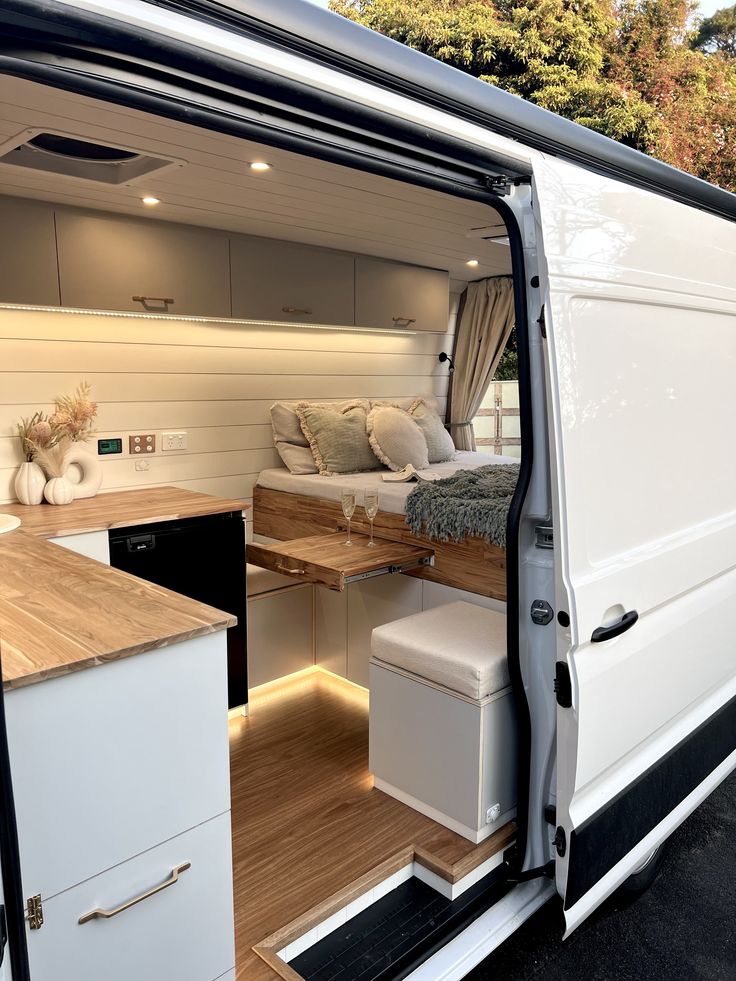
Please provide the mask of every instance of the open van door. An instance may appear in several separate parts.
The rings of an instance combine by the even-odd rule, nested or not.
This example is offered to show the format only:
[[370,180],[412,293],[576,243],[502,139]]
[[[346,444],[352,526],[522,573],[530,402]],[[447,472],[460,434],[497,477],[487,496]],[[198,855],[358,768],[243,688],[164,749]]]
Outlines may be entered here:
[[557,631],[557,724],[556,879],[564,904],[568,933],[633,873],[642,868],[655,849],[736,765],[736,665],[733,618],[736,589],[736,469],[732,430],[736,411],[736,291],[732,285],[736,256],[736,224],[643,189],[621,183],[556,159],[539,158],[534,164],[534,202],[544,283],[542,324],[548,362],[558,610],[570,616]]

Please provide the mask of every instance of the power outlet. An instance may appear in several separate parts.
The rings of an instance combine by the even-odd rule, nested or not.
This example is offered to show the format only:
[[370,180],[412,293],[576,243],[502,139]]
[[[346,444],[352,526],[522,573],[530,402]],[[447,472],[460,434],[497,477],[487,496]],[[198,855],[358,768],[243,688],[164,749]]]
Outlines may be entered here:
[[156,447],[156,438],[155,434],[138,434],[136,435],[129,435],[129,453],[132,455],[139,455],[155,453]]
[[162,435],[162,449],[164,452],[171,451],[180,451],[187,450],[188,446],[188,432],[164,432]]

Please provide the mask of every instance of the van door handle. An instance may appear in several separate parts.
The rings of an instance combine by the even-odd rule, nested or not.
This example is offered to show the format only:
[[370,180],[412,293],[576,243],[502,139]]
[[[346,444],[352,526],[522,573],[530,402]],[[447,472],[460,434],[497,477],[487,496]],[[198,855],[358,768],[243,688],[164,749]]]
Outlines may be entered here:
[[622,634],[631,628],[638,620],[639,615],[636,609],[625,613],[614,623],[596,628],[593,632],[591,638],[591,643],[600,643],[616,637]]

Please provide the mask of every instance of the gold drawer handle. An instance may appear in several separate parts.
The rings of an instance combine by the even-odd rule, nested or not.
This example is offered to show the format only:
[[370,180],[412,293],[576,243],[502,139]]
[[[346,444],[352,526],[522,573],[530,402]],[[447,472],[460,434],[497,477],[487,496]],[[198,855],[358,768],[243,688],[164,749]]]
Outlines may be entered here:
[[186,862],[172,869],[169,879],[159,885],[145,892],[133,899],[116,908],[108,910],[97,908],[83,915],[78,920],[79,924],[83,924],[97,918],[109,919],[162,891],[175,884],[178,880],[180,874],[191,868],[191,862]]
[[174,298],[168,297],[134,295],[131,299],[135,302],[140,302],[145,308],[149,308],[153,304],[160,306],[167,306],[175,302]]
[[402,324],[408,326],[408,325],[416,323],[416,318],[403,317],[395,316],[391,318],[395,324]]
[[305,315],[312,315],[312,310],[307,308],[299,308],[287,306],[282,306],[282,312],[290,314]]
[[289,574],[296,575],[306,575],[308,570],[302,569],[298,569],[289,567],[281,563],[277,564],[277,569],[282,572]]

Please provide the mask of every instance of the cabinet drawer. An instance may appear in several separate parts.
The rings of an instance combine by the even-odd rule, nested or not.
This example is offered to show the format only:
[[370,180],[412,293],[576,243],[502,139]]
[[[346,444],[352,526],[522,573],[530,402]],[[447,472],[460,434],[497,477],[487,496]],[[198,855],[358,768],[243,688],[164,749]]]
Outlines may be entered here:
[[356,258],[356,326],[390,329],[402,328],[447,333],[449,316],[449,276],[448,272],[377,259],[360,256]]
[[354,256],[344,253],[276,240],[238,236],[231,239],[231,267],[233,316],[238,318],[303,323],[349,325],[354,324]]
[[230,317],[228,237],[220,232],[168,223],[63,211],[59,210],[56,215],[59,255],[59,271],[62,305],[71,307],[200,316]]
[[[224,814],[73,888],[43,902],[44,923],[38,931],[28,931],[29,961],[34,981],[213,981],[234,967],[232,867],[229,814]],[[114,910],[147,893],[148,897],[109,918],[95,918],[80,924],[79,919],[95,909]],[[188,863],[189,867],[172,883],[172,871]]]
[[18,824],[24,894],[52,896],[229,809],[229,755],[227,721],[226,636],[222,631],[5,693],[5,702]]

